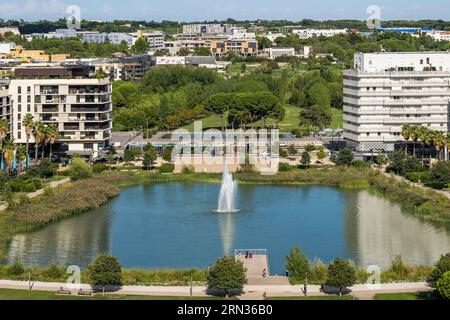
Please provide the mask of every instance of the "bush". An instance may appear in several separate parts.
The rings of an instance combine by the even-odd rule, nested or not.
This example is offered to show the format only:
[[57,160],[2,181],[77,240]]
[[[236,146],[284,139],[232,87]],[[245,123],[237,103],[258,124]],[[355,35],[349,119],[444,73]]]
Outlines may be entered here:
[[7,271],[8,275],[14,276],[18,276],[22,275],[25,271],[25,269],[23,265],[20,261],[20,260],[16,258],[14,262],[11,266],[8,267]]
[[450,161],[443,161],[439,162],[432,168],[431,173],[431,182],[434,183],[446,186],[448,184],[450,184]]
[[218,260],[214,265],[210,266],[209,272],[207,278],[208,288],[214,290],[218,290],[227,292],[231,290],[237,290],[241,291],[247,282],[246,275],[246,270],[243,265],[242,262],[236,261],[234,257],[227,257],[227,256]]
[[445,273],[450,271],[450,253],[446,253],[448,254],[442,256],[436,264],[431,274],[427,280],[428,284],[435,289],[437,285],[437,281],[442,278]]
[[183,174],[191,174],[195,173],[195,170],[193,166],[191,165],[186,165],[188,166],[183,166],[182,171]]
[[442,277],[442,278],[438,280],[437,285],[437,291],[443,299],[448,300],[450,300],[450,272],[446,272]]
[[352,166],[356,168],[369,168],[370,166],[370,164],[364,161],[360,160],[354,160],[353,162],[352,160],[351,166]]
[[92,167],[88,164],[82,159],[78,157],[73,157],[72,162],[70,170],[70,178],[75,181],[76,180],[80,180],[89,178],[93,175]]
[[173,148],[165,148],[163,152],[163,157],[162,155],[163,160],[168,161],[166,162],[171,162],[172,160],[172,154]]
[[106,164],[101,163],[97,163],[93,165],[92,168],[93,173],[97,173],[96,174],[100,173],[104,171],[108,168]]
[[292,170],[292,168],[289,164],[285,163],[279,163],[279,171],[282,172],[287,172]]
[[175,165],[174,164],[166,163],[164,164],[162,164],[159,170],[161,171],[159,172],[164,174],[173,173],[175,169]]
[[328,266],[321,261],[322,260],[316,260],[310,267],[310,274],[308,277],[310,281],[311,282],[317,284],[321,284],[325,283],[328,275]]
[[48,268],[43,271],[43,275],[51,279],[60,279],[63,275],[66,272],[56,265],[57,264],[52,263]]
[[50,160],[46,159],[42,159],[38,165],[30,167],[27,171],[27,175],[31,177],[48,178],[52,177],[56,174],[57,170],[57,165],[50,162]]
[[89,279],[92,286],[98,286],[104,289],[108,286],[120,286],[122,283],[122,272],[121,265],[117,258],[109,254],[99,254],[96,258],[92,264],[88,268]]
[[408,275],[409,271],[409,268],[403,260],[402,256],[401,255],[397,255],[399,256],[396,256],[392,262],[392,263],[391,267],[389,271],[391,271],[400,278],[404,278]]
[[429,171],[424,171],[426,172],[411,172],[406,174],[405,177],[407,179],[412,182],[417,183],[429,183],[431,178],[430,179],[430,175]]
[[351,165],[354,159],[354,156],[352,150],[348,148],[343,148],[339,153],[339,154],[336,159],[336,164],[339,166],[347,166],[347,167]]

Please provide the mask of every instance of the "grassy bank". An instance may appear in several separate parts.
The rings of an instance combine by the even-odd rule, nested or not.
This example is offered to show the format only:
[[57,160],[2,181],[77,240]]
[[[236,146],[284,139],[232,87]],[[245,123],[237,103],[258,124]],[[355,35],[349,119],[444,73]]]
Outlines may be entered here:
[[50,223],[81,212],[98,207],[106,203],[110,199],[119,194],[119,188],[113,185],[94,179],[89,179],[81,181],[73,182],[62,186],[55,190],[49,190],[43,195],[30,200],[26,198],[14,208],[0,213],[0,258],[5,255],[9,242],[13,235],[38,229]]

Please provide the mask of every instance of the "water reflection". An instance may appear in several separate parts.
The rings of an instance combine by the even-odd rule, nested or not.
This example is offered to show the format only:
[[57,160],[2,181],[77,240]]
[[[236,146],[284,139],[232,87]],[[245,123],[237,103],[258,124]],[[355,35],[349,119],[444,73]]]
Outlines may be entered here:
[[375,264],[381,267],[388,267],[392,259],[397,255],[403,255],[407,262],[413,264],[434,264],[439,256],[450,250],[450,235],[445,229],[439,229],[429,223],[421,221],[408,212],[403,212],[400,206],[390,201],[371,194],[367,191],[362,191],[357,193],[347,193],[346,228],[346,235],[347,243],[353,244],[354,251],[353,255],[358,265],[365,266]]
[[234,255],[234,249],[235,230],[235,226],[234,215],[237,213],[218,213],[220,230],[223,248],[223,255]]

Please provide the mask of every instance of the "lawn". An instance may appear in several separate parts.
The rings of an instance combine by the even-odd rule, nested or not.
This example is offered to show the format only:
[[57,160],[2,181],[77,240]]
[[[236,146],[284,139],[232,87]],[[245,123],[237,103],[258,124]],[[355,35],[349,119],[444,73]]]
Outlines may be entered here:
[[304,300],[308,301],[309,300],[313,301],[320,300],[353,300],[353,296],[349,295],[341,296],[341,297],[333,295],[328,295],[330,296],[320,296],[300,297],[270,297],[265,299],[268,300],[280,300],[284,301],[289,300]]
[[375,295],[374,300],[393,300],[397,301],[404,300],[436,300],[436,298],[433,294],[432,292],[421,292],[417,293],[399,293],[379,294]]
[[[279,123],[280,130],[283,132],[290,132],[295,129],[299,128],[299,121],[300,113],[302,109],[298,107],[290,105],[285,105],[286,114],[284,120]],[[203,123],[202,127],[204,131],[211,128],[221,129],[221,117],[218,115],[212,115],[201,120]],[[332,108],[332,121],[331,128],[335,129],[338,128],[343,128],[343,112],[344,111]],[[194,132],[194,124],[192,123],[181,128]],[[257,126],[262,125],[261,121],[256,123]],[[267,122],[268,125],[271,124],[270,118]],[[227,124],[226,117],[224,124]]]
[[35,291],[20,290],[0,289],[0,300],[223,300],[222,298],[212,297],[179,297],[157,296],[143,296],[121,295],[106,295],[104,296],[100,294],[92,297],[66,296],[60,296],[53,292]]

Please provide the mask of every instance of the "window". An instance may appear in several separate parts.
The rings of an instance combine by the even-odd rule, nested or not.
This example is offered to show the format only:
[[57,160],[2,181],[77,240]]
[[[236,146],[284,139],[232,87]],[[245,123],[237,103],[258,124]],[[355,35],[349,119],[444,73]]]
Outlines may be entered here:
[[18,103],[21,103],[22,101],[20,94],[18,97]]
[[31,88],[29,85],[27,88],[27,94],[30,94],[31,92]]
[[18,94],[20,95],[22,92],[20,85],[18,88]]
[[27,112],[30,113],[31,111],[31,106],[29,103],[27,106]]
[[424,62],[422,58],[420,61],[421,66],[422,64],[423,66],[423,62]]
[[31,103],[31,96],[27,96],[27,103]]
[[21,112],[21,104],[18,104],[18,112]]

